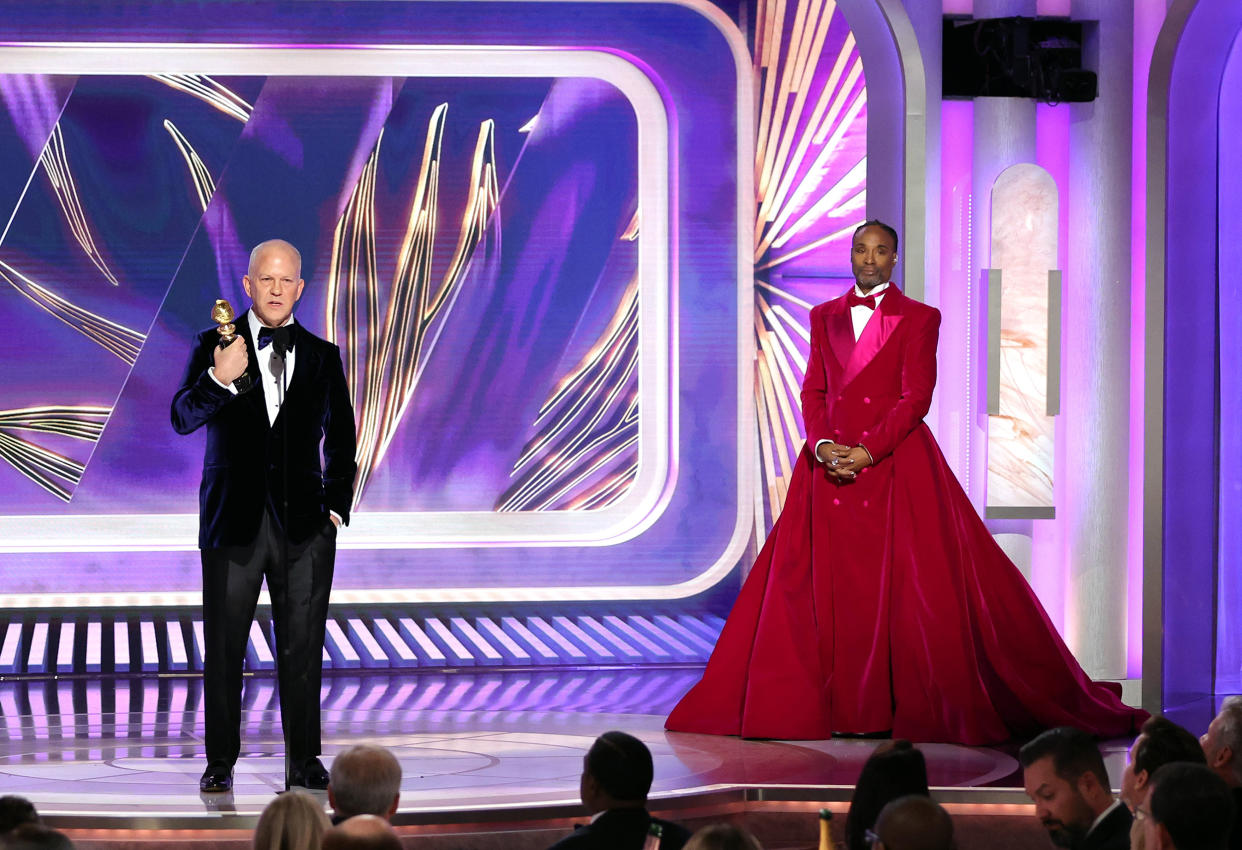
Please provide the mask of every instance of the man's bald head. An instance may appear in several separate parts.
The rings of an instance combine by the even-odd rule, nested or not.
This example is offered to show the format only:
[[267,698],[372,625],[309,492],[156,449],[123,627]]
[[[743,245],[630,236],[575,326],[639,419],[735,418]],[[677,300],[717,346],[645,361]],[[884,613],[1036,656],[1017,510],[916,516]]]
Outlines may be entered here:
[[886,850],[951,850],[953,846],[953,827],[951,819],[947,813],[939,804],[927,797],[919,795],[909,795],[893,801],[884,807],[877,819],[874,831]]
[[322,850],[400,850],[401,844],[390,824],[384,819],[374,815],[359,815],[346,820],[324,834]]
[[300,276],[301,260],[300,253],[295,246],[283,239],[269,239],[254,246],[250,254],[247,273],[251,277],[255,277],[257,273],[257,265],[262,255],[268,251],[283,251],[295,260],[295,276]]

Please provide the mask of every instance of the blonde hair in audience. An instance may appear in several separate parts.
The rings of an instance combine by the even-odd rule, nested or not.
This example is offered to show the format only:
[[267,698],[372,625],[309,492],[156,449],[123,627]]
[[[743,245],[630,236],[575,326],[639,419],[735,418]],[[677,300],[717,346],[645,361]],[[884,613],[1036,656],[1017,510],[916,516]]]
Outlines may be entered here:
[[279,795],[269,803],[262,813],[255,831],[253,842],[253,850],[319,850],[324,835],[331,825],[320,801],[307,792],[292,790]]
[[726,822],[703,827],[696,832],[684,846],[683,850],[763,850],[762,846],[752,833]]

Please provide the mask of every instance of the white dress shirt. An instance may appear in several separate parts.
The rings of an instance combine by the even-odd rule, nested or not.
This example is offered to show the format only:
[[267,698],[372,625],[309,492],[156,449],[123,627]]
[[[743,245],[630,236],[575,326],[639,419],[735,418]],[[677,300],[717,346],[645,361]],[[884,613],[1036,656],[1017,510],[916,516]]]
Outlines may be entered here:
[[[279,364],[279,358],[274,358],[274,347],[270,344],[261,349],[257,349],[259,332],[262,326],[255,313],[251,310],[246,313],[252,340],[257,350],[250,352],[250,356],[254,358],[259,368],[267,409],[269,424],[274,424],[284,398],[284,390],[291,381],[296,357],[296,348],[291,348],[286,354],[284,360],[284,378],[282,382],[279,366],[273,372],[273,361]],[[231,384],[225,385],[215,377],[214,366],[208,370],[212,380],[232,393],[237,394],[236,388]],[[291,314],[284,326],[293,325],[293,318]]]

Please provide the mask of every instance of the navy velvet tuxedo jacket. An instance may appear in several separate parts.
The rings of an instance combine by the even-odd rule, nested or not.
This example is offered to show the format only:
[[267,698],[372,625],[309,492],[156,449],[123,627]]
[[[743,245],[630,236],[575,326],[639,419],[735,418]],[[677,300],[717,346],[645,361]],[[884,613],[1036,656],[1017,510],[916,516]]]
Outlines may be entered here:
[[265,508],[280,527],[284,520],[283,500],[287,481],[288,540],[296,546],[324,527],[332,510],[348,524],[356,469],[356,439],[354,418],[338,347],[311,334],[299,324],[292,325],[295,361],[285,401],[273,425],[269,423],[263,384],[247,317],[243,314],[236,324],[250,351],[248,370],[253,388],[237,396],[217,384],[207,372],[220,336],[214,327],[199,333],[171,407],[171,423],[179,434],[188,434],[205,425],[207,434],[200,497],[199,548],[246,545],[256,539]]

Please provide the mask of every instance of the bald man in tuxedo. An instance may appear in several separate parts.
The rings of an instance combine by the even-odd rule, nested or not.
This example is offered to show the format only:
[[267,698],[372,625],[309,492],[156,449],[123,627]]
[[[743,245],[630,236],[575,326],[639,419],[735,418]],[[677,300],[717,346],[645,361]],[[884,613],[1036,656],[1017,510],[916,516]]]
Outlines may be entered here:
[[240,748],[242,672],[248,637],[263,579],[267,580],[272,605],[282,723],[286,750],[286,787],[327,788],[329,776],[322,763],[319,719],[322,651],[338,528],[348,522],[354,487],[356,439],[354,416],[338,347],[310,333],[293,319],[293,310],[304,289],[299,251],[284,240],[269,240],[254,247],[242,284],[253,304],[239,321],[236,340],[222,348],[216,328],[204,330],[196,337],[184,376],[172,402],[171,419],[177,433],[188,434],[203,426],[207,432],[200,498],[200,546],[203,578],[205,739],[208,764],[199,782],[202,792],[229,792]]

